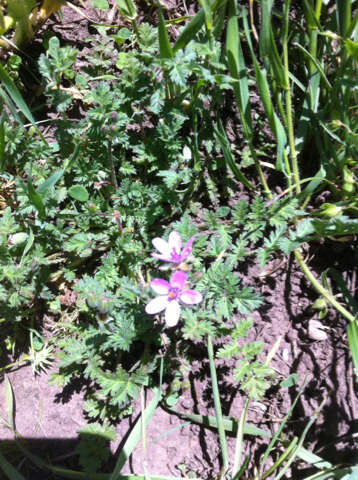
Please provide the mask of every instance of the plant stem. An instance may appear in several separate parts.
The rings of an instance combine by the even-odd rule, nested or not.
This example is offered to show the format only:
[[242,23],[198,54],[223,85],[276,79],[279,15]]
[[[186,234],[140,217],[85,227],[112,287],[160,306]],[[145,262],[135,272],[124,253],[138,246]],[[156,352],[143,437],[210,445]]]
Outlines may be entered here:
[[320,282],[315,278],[305,262],[302,257],[300,250],[296,249],[294,252],[297,261],[300,267],[307,278],[318,292],[321,295],[329,302],[331,303],[333,307],[337,309],[341,314],[351,322],[353,322],[357,319],[351,313],[338,302],[330,292],[326,290]]
[[242,456],[243,443],[244,427],[248,408],[250,400],[248,397],[245,402],[243,410],[240,417],[237,434],[236,440],[235,451],[234,464],[232,474],[233,479],[238,472],[240,467],[241,456]]
[[116,189],[118,189],[118,184],[116,176],[115,171],[112,154],[112,143],[109,139],[108,144],[108,158],[110,170],[111,178],[112,182]]
[[213,348],[211,336],[208,334],[207,341],[207,345],[211,377],[214,402],[216,418],[218,430],[221,452],[223,465],[223,469],[227,471],[228,465],[228,457],[226,439],[221,406],[216,373]]
[[285,92],[286,113],[288,136],[290,152],[290,158],[292,166],[292,172],[294,183],[296,187],[296,192],[300,193],[301,190],[299,180],[300,182],[297,160],[297,156],[295,146],[294,130],[292,112],[291,93],[289,75],[288,52],[288,24],[289,20],[288,16],[289,10],[290,0],[285,0],[284,20],[283,41],[283,56],[284,70]]

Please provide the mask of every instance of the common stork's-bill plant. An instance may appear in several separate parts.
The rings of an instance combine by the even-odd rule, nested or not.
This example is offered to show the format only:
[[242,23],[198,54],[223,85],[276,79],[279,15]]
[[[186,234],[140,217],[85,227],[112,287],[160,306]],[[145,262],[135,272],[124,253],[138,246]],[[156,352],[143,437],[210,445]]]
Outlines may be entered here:
[[186,273],[180,270],[176,270],[172,275],[169,282],[163,279],[157,278],[153,279],[151,283],[151,287],[159,296],[151,300],[146,306],[145,311],[149,314],[156,314],[165,311],[165,321],[167,326],[170,327],[177,325],[180,315],[180,302],[189,305],[194,305],[199,304],[202,300],[202,295],[197,291],[185,288],[187,279]]

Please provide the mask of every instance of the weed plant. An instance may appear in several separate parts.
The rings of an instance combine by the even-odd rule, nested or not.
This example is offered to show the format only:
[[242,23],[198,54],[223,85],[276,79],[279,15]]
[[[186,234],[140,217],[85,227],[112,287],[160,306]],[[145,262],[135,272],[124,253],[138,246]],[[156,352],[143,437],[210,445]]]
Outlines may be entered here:
[[[251,1],[249,13],[233,0],[225,2],[200,2],[202,8],[182,30],[174,43],[170,40],[160,5],[158,29],[146,23],[138,24],[135,4],[119,1],[118,7],[133,29],[97,26],[98,34],[87,40],[95,54],[84,62],[83,53],[52,36],[38,62],[46,108],[52,111],[48,141],[38,134],[36,123],[12,81],[10,65],[0,69],[2,112],[0,120],[1,199],[0,240],[0,304],[6,348],[14,353],[21,336],[28,335],[30,346],[21,360],[30,361],[36,373],[53,359],[56,346],[60,361],[51,382],[64,388],[79,378],[86,386],[84,408],[89,419],[107,425],[131,413],[134,400],[142,399],[142,430],[136,425],[109,478],[118,478],[126,459],[145,431],[144,426],[160,402],[172,409],[187,379],[185,365],[190,364],[190,346],[204,341],[208,352],[215,410],[211,425],[218,430],[223,477],[238,480],[255,460],[243,456],[244,434],[268,435],[245,422],[250,400],[260,400],[275,379],[270,363],[278,345],[270,351],[259,341],[247,341],[254,311],[262,305],[261,296],[237,272],[249,258],[263,268],[275,255],[292,254],[319,294],[349,320],[348,339],[357,369],[357,321],[349,293],[341,286],[350,305],[341,305],[325,283],[317,280],[302,257],[301,246],[316,239],[357,235],[356,200],[356,90],[357,16],[350,2],[336,2],[333,6],[307,0],[303,4],[303,14],[291,19],[290,0],[275,9],[272,0],[259,1],[261,23],[257,22]],[[297,398],[253,471],[252,479],[282,478],[297,457],[318,467],[319,472],[310,478],[354,478],[354,468],[336,468],[303,448],[307,432],[323,405],[319,407],[301,435],[286,442],[281,434]],[[215,366],[214,342],[220,345],[215,357],[235,360],[234,378],[246,400],[241,417],[229,421],[222,416]],[[83,440],[78,450],[85,472],[95,473],[107,457],[103,442],[96,462],[88,456],[91,435],[112,439],[112,430],[93,426],[82,432]],[[226,95],[235,99],[243,140],[240,147],[231,144],[225,129],[223,107]],[[256,146],[250,99],[254,88],[266,117],[259,120],[273,135],[268,145]],[[235,429],[237,439],[234,459],[228,457],[225,431]],[[317,171],[305,177],[304,160],[308,150],[317,161]],[[281,194],[274,194],[268,166],[285,187]],[[143,405],[144,387],[153,390],[154,398],[145,409]],[[46,341],[42,334],[44,312],[53,337]],[[273,143],[277,153],[274,163],[262,162],[262,155],[270,156]],[[0,457],[2,470],[18,479],[7,461]],[[94,7],[107,8],[107,1],[93,0]],[[16,106],[32,124],[24,126]],[[171,386],[166,393],[162,388],[163,377]],[[328,200],[319,203],[321,192],[328,192]],[[32,456],[34,463],[44,468],[44,462]],[[14,395],[7,383],[8,401]],[[296,382],[289,377],[283,388]],[[240,163],[236,155],[239,148],[243,154]],[[247,193],[237,198],[237,190]],[[76,472],[61,472],[76,477]]]

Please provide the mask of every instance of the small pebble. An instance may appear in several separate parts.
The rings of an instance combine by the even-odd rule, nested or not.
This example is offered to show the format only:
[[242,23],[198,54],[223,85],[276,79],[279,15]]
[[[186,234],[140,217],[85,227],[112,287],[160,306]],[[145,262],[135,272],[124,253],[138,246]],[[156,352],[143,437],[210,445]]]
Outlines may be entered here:
[[326,340],[328,339],[328,335],[327,334],[324,330],[328,328],[328,327],[323,326],[321,322],[317,320],[311,319],[309,322],[307,331],[309,338],[313,340],[320,341]]

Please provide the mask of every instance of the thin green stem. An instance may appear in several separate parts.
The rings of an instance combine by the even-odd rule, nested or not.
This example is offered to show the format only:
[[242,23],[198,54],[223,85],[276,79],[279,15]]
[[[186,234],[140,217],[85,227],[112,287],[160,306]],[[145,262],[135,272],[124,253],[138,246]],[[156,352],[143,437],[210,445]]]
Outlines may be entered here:
[[295,147],[294,129],[292,112],[291,93],[289,74],[288,49],[288,26],[289,20],[288,16],[289,12],[290,0],[285,0],[284,22],[283,39],[283,57],[284,71],[285,93],[286,112],[288,136],[290,152],[290,157],[292,168],[292,174],[294,183],[296,186],[297,195],[301,191],[300,184],[300,180],[297,161],[297,155]]
[[254,161],[255,165],[256,168],[260,178],[260,180],[266,194],[267,194],[268,198],[271,198],[272,196],[270,189],[267,183],[265,178],[260,164],[256,154],[256,151],[252,143],[252,139],[248,136],[247,138],[249,145],[250,152]]
[[115,171],[112,154],[112,143],[109,139],[108,144],[108,158],[110,170],[111,179],[112,183],[117,190],[118,188],[118,184],[116,176]]
[[338,302],[330,292],[326,290],[320,282],[315,278],[305,262],[302,257],[300,250],[296,249],[294,252],[297,261],[300,267],[307,278],[318,292],[321,295],[337,310],[346,318],[351,322],[353,322],[357,319],[351,313]]
[[31,360],[29,359],[24,358],[9,364],[1,368],[0,367],[0,372],[4,372],[3,371],[13,367],[16,366],[21,365],[23,363],[27,363]]
[[241,414],[237,433],[235,449],[234,466],[233,465],[232,477],[234,478],[237,474],[239,470],[240,466],[241,459],[243,447],[244,426],[245,424],[248,408],[250,400],[248,397],[245,402],[243,410]]
[[224,471],[226,471],[228,467],[228,456],[226,439],[222,412],[219,392],[214,358],[214,354],[211,336],[209,335],[207,338],[207,345],[211,377],[213,394],[215,411],[219,437],[223,466]]

